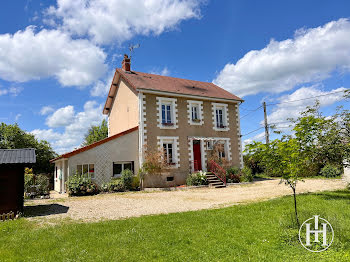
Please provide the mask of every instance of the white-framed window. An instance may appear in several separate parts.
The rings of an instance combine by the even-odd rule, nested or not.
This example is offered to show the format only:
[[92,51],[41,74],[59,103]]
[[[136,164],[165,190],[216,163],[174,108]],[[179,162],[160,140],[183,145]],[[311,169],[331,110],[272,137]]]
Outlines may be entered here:
[[163,160],[170,166],[174,168],[176,168],[180,167],[179,160],[179,152],[178,147],[179,141],[179,137],[167,137],[159,136],[157,137],[159,149],[163,151]]
[[227,104],[217,103],[212,103],[213,117],[213,126],[214,130],[219,131],[228,131],[229,129],[228,107],[228,105]]
[[214,142],[213,140],[210,140],[206,142],[207,144],[207,150],[213,150],[213,146]]
[[161,107],[162,111],[162,125],[172,125],[174,124],[172,120],[172,111],[173,111],[172,107],[172,103],[170,102],[166,103],[162,103]]
[[94,164],[80,164],[82,165],[77,165],[77,172],[79,175],[83,175],[87,174],[90,178],[95,178],[95,175]]
[[217,107],[215,112],[216,116],[216,127],[219,128],[224,128],[226,127],[224,123],[224,108],[222,107]]
[[203,118],[203,102],[201,101],[188,100],[187,103],[188,101],[187,109],[188,107],[188,123],[191,125],[201,125],[204,123]]
[[119,162],[113,162],[113,177],[120,177],[123,170],[129,169],[130,170],[133,172],[134,172],[134,166],[133,161],[121,161]]
[[166,163],[170,165],[175,164],[173,160],[174,160],[173,157],[173,151],[174,147],[172,142],[163,142],[164,159]]
[[157,104],[158,110],[157,114],[158,118],[158,125],[156,125],[162,129],[175,129],[178,127],[177,124],[177,103],[176,105],[177,100],[174,98],[161,97],[157,97]]

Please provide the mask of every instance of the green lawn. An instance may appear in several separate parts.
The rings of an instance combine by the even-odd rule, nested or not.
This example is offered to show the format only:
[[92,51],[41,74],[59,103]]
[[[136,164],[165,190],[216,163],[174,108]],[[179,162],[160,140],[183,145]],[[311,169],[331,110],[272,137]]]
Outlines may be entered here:
[[0,261],[7,261],[287,261],[350,261],[350,191],[339,191],[302,195],[298,196],[301,222],[317,214],[326,219],[331,223],[335,231],[335,237],[333,245],[326,251],[321,253],[312,253],[304,249],[298,242],[298,231],[293,223],[292,197],[285,197],[264,202],[235,206],[227,208],[164,215],[148,216],[124,220],[93,223],[75,223],[67,221],[55,226],[42,225],[22,219],[15,221],[0,222]]

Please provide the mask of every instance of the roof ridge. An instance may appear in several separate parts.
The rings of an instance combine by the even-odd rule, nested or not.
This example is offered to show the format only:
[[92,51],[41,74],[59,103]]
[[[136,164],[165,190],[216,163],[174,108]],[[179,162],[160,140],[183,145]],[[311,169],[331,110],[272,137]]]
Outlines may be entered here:
[[[145,74],[157,76],[166,78],[170,78],[182,80],[192,81],[202,83],[211,84],[219,88],[220,88],[220,87],[216,85],[212,82],[202,81],[191,79],[177,77],[171,76],[162,75],[150,73],[135,71],[130,71],[132,72],[141,74]],[[117,67],[118,71],[122,71],[122,73],[127,74],[129,74],[125,72],[121,69],[123,68],[118,68]]]

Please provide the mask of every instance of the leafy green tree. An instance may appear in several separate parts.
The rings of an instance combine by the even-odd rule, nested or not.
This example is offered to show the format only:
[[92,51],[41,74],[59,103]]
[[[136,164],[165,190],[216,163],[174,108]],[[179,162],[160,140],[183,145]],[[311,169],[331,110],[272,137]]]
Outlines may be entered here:
[[[296,120],[290,119],[294,122],[293,135],[284,135],[279,139],[272,140],[269,145],[264,144],[260,142],[254,142],[246,146],[245,153],[248,160],[252,160],[270,176],[279,176],[285,184],[290,186],[293,192],[294,200],[294,205],[296,220],[299,226],[296,195],[296,186],[301,177],[319,175],[322,168],[329,165],[342,170],[344,166],[350,165],[350,110],[345,110],[341,107],[338,108],[336,114],[326,117],[322,115],[319,109],[318,101],[313,107],[308,107]],[[276,131],[279,135],[283,132]]]
[[108,137],[108,124],[106,120],[104,118],[101,124],[102,125],[91,126],[85,136],[82,146],[86,146],[103,139]]
[[53,150],[48,142],[44,140],[38,141],[33,134],[28,133],[20,128],[18,124],[8,125],[4,123],[1,123],[0,128],[0,149],[13,149],[28,148],[32,148],[36,149],[36,164],[33,165],[33,169],[35,173],[51,173],[53,170],[53,165],[48,161],[58,156]]

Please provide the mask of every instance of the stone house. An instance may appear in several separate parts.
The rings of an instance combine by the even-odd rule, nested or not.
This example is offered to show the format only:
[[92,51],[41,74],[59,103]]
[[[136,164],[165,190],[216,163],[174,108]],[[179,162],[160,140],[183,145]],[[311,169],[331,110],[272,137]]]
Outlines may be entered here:
[[218,143],[222,145],[219,157],[227,159],[234,165],[242,167],[243,163],[242,156],[239,111],[239,105],[243,100],[212,83],[177,78],[139,72],[131,71],[130,66],[130,59],[125,55],[121,68],[117,68],[102,113],[108,116],[108,124],[109,134],[107,138],[93,144],[62,155],[51,161],[55,163],[55,190],[64,192],[64,184],[68,176],[76,172],[89,173],[99,186],[113,177],[118,177],[122,170],[129,168],[137,173],[145,158],[145,150],[164,150],[164,159],[169,165],[169,172],[163,175],[145,179],[144,183],[145,187],[166,187],[184,184],[189,173],[198,170],[206,171],[208,162],[208,151],[212,149],[213,145]]

